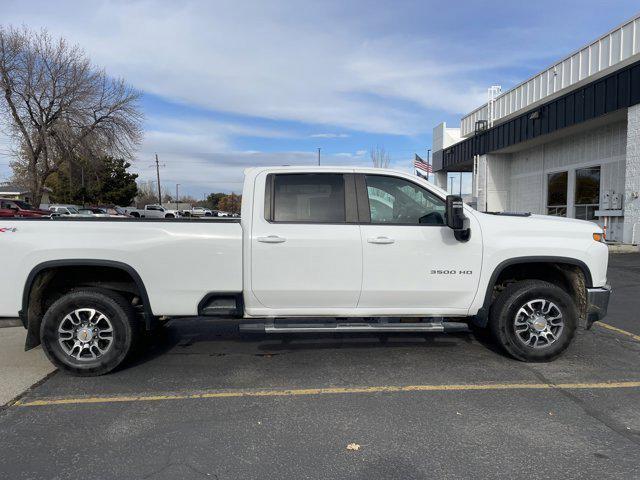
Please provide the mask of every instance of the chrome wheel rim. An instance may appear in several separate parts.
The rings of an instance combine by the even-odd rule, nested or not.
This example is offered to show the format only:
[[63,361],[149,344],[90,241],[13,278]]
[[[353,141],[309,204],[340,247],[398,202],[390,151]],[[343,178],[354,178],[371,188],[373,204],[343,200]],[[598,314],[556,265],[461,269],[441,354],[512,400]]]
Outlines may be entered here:
[[71,312],[64,317],[58,328],[58,343],[66,354],[78,361],[92,361],[101,357],[111,349],[113,344],[113,325],[107,316],[98,310],[87,308],[80,308]]
[[562,333],[564,328],[564,321],[562,313],[558,306],[554,303],[545,299],[535,299],[524,304],[518,311],[515,316],[514,323],[514,327],[516,338],[525,346],[536,349],[545,348],[555,343]]

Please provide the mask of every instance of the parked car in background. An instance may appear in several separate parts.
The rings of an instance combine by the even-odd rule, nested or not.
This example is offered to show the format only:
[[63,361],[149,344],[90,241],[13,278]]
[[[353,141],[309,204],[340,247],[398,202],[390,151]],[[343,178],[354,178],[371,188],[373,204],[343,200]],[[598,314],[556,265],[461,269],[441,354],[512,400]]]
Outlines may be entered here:
[[152,205],[146,205],[143,209],[129,208],[125,208],[125,212],[129,215],[133,217],[140,218],[176,218],[180,216],[179,211],[167,209],[160,205],[154,204]]
[[213,216],[213,214],[212,210],[202,207],[194,207],[190,210],[185,211],[185,214],[187,211],[189,215],[195,217],[209,217]]
[[10,199],[4,199],[0,198],[0,216],[5,217],[39,217],[50,216],[52,212],[35,208],[29,204],[23,201]]
[[218,210],[214,210],[214,216],[221,217],[230,217],[231,215],[230,213],[223,211]]
[[78,209],[76,205],[70,205],[57,204],[49,206],[49,212],[53,214],[53,216],[60,216],[75,217],[90,216],[87,214],[81,214]]
[[104,210],[100,208],[93,207],[90,207],[86,208],[82,208],[78,209],[79,213],[82,215],[94,216],[99,217],[110,217],[110,215]]
[[124,208],[114,205],[103,205],[96,207],[105,211],[109,217],[120,218],[127,217],[129,216],[126,212]]
[[0,218],[6,218],[8,217],[13,218],[15,217],[15,213],[13,210],[9,209],[0,209]]

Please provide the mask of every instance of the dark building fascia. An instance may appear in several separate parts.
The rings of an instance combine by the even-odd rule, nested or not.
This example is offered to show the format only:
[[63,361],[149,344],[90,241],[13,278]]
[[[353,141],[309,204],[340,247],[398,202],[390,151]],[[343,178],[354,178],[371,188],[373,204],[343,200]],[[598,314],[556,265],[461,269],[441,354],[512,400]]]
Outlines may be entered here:
[[473,161],[474,156],[487,154],[573,126],[640,103],[640,60],[597,80],[584,85],[547,103],[528,110],[520,115],[484,131],[479,132],[467,139],[437,152],[433,154],[434,170],[454,171],[459,170],[468,170]]

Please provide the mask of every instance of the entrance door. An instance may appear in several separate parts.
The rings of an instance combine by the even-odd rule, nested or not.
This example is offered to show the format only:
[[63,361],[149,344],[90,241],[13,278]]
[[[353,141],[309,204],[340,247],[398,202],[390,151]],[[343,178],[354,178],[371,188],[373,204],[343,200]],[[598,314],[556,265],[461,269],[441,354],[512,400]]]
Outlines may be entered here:
[[[263,306],[275,309],[336,308],[355,308],[361,291],[362,267],[362,248],[356,208],[353,174],[330,173],[280,174],[267,175],[264,215],[256,214],[253,219],[251,237],[251,286],[253,294]],[[254,212],[263,211],[260,205],[254,205]]]
[[472,232],[469,242],[459,242],[454,237],[453,231],[445,225],[445,200],[417,183],[403,177],[373,174],[358,177],[359,198],[366,199],[369,216],[361,226],[363,249],[363,286],[358,308],[392,308],[412,311],[417,314],[428,313],[428,309],[454,313],[469,308],[475,295],[480,274],[482,250],[481,235],[474,219],[470,219]]

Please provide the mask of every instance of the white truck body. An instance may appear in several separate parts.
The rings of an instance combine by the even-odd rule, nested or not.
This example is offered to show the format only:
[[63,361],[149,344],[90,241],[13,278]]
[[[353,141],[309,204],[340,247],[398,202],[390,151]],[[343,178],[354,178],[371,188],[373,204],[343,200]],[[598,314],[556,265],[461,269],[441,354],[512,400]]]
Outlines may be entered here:
[[[442,223],[447,193],[420,178],[402,172],[376,169],[323,167],[276,167],[248,169],[245,173],[241,219],[180,219],[172,221],[148,219],[60,219],[56,220],[0,219],[1,259],[6,275],[0,276],[0,317],[21,317],[26,327],[38,322],[39,311],[29,305],[39,273],[64,266],[103,266],[123,270],[134,279],[149,318],[198,316],[205,314],[208,299],[234,295],[239,315],[245,318],[322,317],[469,317],[485,324],[498,275],[508,266],[533,264],[538,279],[545,265],[566,270],[582,317],[591,323],[606,314],[608,247],[595,239],[602,232],[595,223],[549,216],[511,216],[480,213],[465,205],[463,209],[470,238],[460,241],[455,230]],[[345,209],[345,221],[286,221],[290,217],[335,201],[323,195],[323,188],[286,187],[278,195],[298,201],[278,219],[280,204],[275,201],[273,183],[288,178],[327,174],[345,180],[345,200],[336,204]],[[364,182],[395,181],[435,202],[429,217],[437,224],[372,222],[371,215],[390,215],[389,197]],[[91,270],[83,275],[83,284],[92,283]]]
[[[241,221],[212,221],[146,222],[92,219],[91,223],[81,221],[0,220],[0,227],[15,227],[15,232],[2,234],[2,262],[7,275],[0,277],[0,317],[18,317],[25,283],[30,273],[44,262],[86,259],[126,264],[135,270],[145,285],[153,314],[158,316],[197,315],[197,304],[210,292],[243,292],[246,317],[418,315],[473,316],[482,306],[491,275],[502,262],[521,257],[563,257],[583,263],[590,271],[592,287],[605,286],[608,252],[606,245],[593,241],[592,234],[600,228],[591,222],[555,217],[534,215],[526,217],[484,214],[465,206],[472,234],[468,242],[457,242],[448,227],[383,225],[271,223],[264,219],[264,192],[267,173],[328,171],[321,168],[282,167],[278,168],[251,169],[246,172]],[[421,179],[403,173],[386,171],[386,175],[407,178],[444,198],[447,194]],[[275,235],[287,240],[282,243],[263,243],[260,239]],[[379,236],[394,239],[392,244],[368,243]],[[378,169],[357,169],[360,173],[381,174]],[[352,172],[357,170],[332,167],[330,172]],[[431,274],[432,270],[457,272],[452,274]]]

